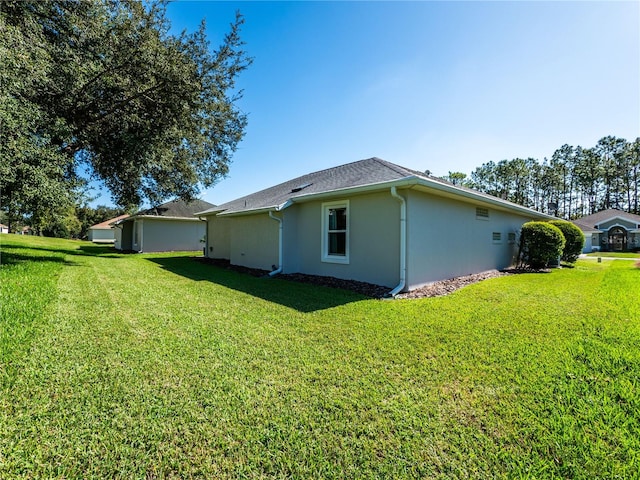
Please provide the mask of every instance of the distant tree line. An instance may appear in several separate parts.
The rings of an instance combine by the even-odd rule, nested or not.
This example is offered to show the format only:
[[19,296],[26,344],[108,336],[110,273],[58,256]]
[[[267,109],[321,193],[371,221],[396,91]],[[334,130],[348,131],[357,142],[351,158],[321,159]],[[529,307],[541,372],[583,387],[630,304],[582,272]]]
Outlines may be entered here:
[[[12,225],[12,233],[19,232],[24,228],[28,226],[33,234],[51,237],[78,239],[88,239],[89,227],[132,211],[123,208],[100,205],[93,207],[85,203],[90,200],[86,198],[84,204],[70,205],[62,210],[57,210],[53,213],[39,218],[37,224],[30,218],[22,218],[15,220]],[[7,214],[0,209],[0,223],[8,224]]]
[[569,220],[610,208],[614,208],[632,213],[640,214],[640,137],[631,142],[611,135],[601,138],[593,148],[574,147],[566,144],[555,151],[550,159],[545,158],[542,162],[533,158],[491,161],[475,169],[468,178],[466,174],[459,172],[451,172],[443,178],[455,184],[475,189],[545,213]]

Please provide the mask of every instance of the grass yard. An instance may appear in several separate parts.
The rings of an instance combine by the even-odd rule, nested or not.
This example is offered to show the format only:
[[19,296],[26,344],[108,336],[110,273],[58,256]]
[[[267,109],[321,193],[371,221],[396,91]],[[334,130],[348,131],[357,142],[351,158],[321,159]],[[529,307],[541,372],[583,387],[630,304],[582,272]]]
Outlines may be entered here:
[[627,260],[581,261],[572,269],[560,269],[548,274],[522,274],[487,280],[441,298],[389,301],[370,300],[348,292],[272,279],[259,279],[196,262],[186,254],[124,255],[88,243],[2,235],[0,279],[0,478],[336,478],[639,478],[640,462],[640,269]]
[[640,253],[628,252],[592,252],[592,253],[585,254],[589,257],[615,258],[623,258],[636,259],[640,259]]

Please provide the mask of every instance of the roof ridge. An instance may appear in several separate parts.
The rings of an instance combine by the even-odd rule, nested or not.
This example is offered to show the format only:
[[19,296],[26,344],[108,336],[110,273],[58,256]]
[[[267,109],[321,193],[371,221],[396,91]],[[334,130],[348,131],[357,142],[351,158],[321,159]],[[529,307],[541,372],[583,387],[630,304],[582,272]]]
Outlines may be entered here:
[[378,157],[374,157],[366,160],[372,160],[390,169],[396,173],[403,175],[409,173],[414,176],[415,173],[408,169],[400,165],[389,162]]

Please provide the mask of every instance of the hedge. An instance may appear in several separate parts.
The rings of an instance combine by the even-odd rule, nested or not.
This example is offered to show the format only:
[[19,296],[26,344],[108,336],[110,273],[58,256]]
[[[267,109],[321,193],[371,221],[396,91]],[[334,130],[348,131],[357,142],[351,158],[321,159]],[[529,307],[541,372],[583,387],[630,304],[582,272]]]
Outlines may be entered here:
[[575,263],[582,252],[584,246],[585,240],[584,234],[577,226],[570,222],[558,219],[547,222],[559,228],[565,239],[565,245],[561,256],[561,260],[568,263]]
[[538,269],[545,268],[550,261],[559,258],[563,251],[565,244],[565,239],[561,231],[558,227],[547,222],[532,221],[524,224],[521,231],[519,261],[521,266],[527,266],[531,268]]

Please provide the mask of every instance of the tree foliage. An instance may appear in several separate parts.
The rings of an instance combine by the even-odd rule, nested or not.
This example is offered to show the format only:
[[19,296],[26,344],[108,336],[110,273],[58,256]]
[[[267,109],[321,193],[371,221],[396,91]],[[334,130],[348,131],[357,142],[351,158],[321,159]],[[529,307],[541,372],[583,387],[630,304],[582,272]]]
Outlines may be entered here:
[[525,223],[522,227],[520,238],[520,246],[519,261],[521,266],[527,266],[536,269],[541,269],[547,266],[551,261],[559,258],[563,251],[565,243],[565,238],[559,228],[547,222],[532,221]]
[[640,137],[632,142],[611,136],[604,137],[592,148],[575,147],[565,144],[554,152],[550,160],[545,158],[542,162],[534,158],[490,161],[475,169],[464,185],[543,212],[569,220],[610,208],[614,208],[639,214],[640,192]]
[[54,0],[43,2],[36,0],[3,0],[0,5],[0,118],[3,133],[0,148],[1,203],[4,210],[33,216],[43,209],[50,213],[68,207],[83,184],[78,172],[87,170],[92,179],[101,179],[110,190],[114,201],[121,206],[139,205],[144,199],[154,203],[171,196],[192,198],[227,174],[232,155],[244,134],[247,117],[235,106],[242,93],[236,89],[236,78],[251,62],[244,51],[240,35],[243,18],[238,14],[220,47],[212,52],[206,38],[204,22],[196,33],[170,34],[164,3],[152,3],[135,0]]

